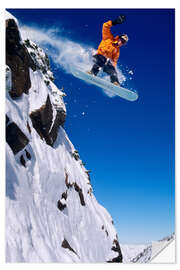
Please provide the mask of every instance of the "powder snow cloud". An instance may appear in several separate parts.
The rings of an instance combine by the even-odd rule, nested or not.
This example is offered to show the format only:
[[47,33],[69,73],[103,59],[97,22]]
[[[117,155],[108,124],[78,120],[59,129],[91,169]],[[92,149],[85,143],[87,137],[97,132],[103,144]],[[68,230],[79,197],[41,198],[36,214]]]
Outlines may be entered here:
[[81,45],[64,37],[61,37],[57,34],[59,33],[59,29],[40,29],[33,27],[26,26],[22,26],[21,28],[21,32],[22,38],[23,39],[29,38],[40,46],[44,47],[47,46],[48,50],[48,55],[53,58],[54,63],[55,63],[63,67],[65,71],[69,73],[71,65],[80,66],[83,70],[89,68],[92,64],[92,54],[96,52],[95,51],[94,49],[84,45],[84,44]]
[[[24,25],[20,27],[21,31],[21,35],[23,40],[27,39],[27,38],[35,42],[38,45],[43,47],[41,48],[46,48],[48,56],[50,56],[55,64],[61,66],[66,73],[71,73],[71,66],[73,65],[80,68],[85,71],[90,70],[93,64],[92,55],[96,53],[96,49],[84,44],[80,44],[74,41],[68,39],[61,34],[60,29],[55,28],[41,29],[37,27],[31,26],[26,26]],[[121,82],[125,81],[125,77],[119,69],[117,68],[119,80]],[[109,80],[108,76],[104,75],[104,78]],[[111,97],[112,95],[105,91],[106,94]]]

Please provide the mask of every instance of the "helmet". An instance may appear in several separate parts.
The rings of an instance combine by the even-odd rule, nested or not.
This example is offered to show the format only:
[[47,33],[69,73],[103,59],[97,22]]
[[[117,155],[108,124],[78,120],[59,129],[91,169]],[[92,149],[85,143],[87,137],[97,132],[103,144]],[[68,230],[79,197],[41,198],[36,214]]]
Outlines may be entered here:
[[120,39],[123,43],[124,44],[128,42],[128,36],[125,34],[123,34],[119,36]]

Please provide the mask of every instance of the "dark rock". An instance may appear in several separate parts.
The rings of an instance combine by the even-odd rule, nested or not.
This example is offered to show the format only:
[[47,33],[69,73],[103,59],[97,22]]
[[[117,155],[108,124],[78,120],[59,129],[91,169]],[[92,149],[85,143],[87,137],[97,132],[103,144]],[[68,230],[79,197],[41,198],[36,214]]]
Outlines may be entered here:
[[85,206],[84,196],[82,190],[78,185],[76,182],[71,184],[72,183],[69,183],[68,179],[68,175],[69,174],[65,173],[65,183],[68,189],[73,187],[74,186],[75,191],[78,192],[80,200],[82,206]]
[[80,201],[82,206],[85,206],[84,196],[82,192],[82,190],[77,184],[76,182],[74,185],[75,190],[78,192],[80,199]]
[[77,254],[73,249],[72,247],[71,249],[71,247],[66,239],[64,239],[61,246],[64,248],[68,249],[73,252],[77,255]]
[[75,150],[72,154],[72,155],[75,159],[77,162],[80,158],[79,154],[77,150]]
[[30,134],[31,134],[31,130],[28,120],[27,122],[27,127]]
[[31,160],[31,156],[29,152],[25,149],[25,151],[27,159]]
[[25,167],[26,167],[26,163],[24,158],[22,154],[20,157],[20,163]]
[[108,261],[108,263],[122,263],[123,258],[122,255],[119,243],[117,239],[114,239],[112,249],[113,251],[118,252],[119,255],[111,260],[112,261]]
[[6,20],[6,64],[10,67],[12,75],[12,88],[10,92],[9,92],[12,98],[16,98],[20,96],[24,93],[28,94],[28,91],[31,86],[31,84],[29,72],[29,68],[33,68],[31,69],[35,71],[36,67],[31,57],[28,52],[26,47],[20,42],[20,34],[16,23],[13,19],[10,19]]
[[6,124],[7,126],[10,121],[9,117],[6,115]]
[[27,145],[29,141],[25,134],[21,131],[21,129],[13,122],[12,122],[6,126],[6,140],[12,150],[14,154],[16,154],[20,151]]
[[63,192],[61,196],[61,198],[66,200],[67,198],[67,191],[65,192]]
[[90,176],[91,170],[86,170],[86,173],[88,177],[89,183],[91,186],[91,180]]
[[68,189],[72,187],[74,185],[70,183],[69,183],[68,179],[68,175],[69,174],[65,173],[65,183]]
[[[91,186],[87,193],[91,196],[92,196],[92,193],[93,191]],[[89,183],[88,182],[88,184],[89,184]]]
[[122,259],[119,255],[118,257],[114,258],[110,261],[106,261],[109,263],[122,263]]
[[44,105],[39,109],[35,111],[30,114],[30,117],[32,121],[33,126],[42,139],[44,138],[47,144],[51,146],[53,146],[53,145],[56,140],[58,133],[59,126],[63,124],[65,120],[65,117],[64,112],[57,112],[56,118],[53,124],[53,127],[51,129],[53,119],[53,110],[49,95],[48,94],[47,99],[45,105]]
[[51,137],[53,141],[53,145],[56,140],[58,135],[58,133],[59,127],[64,125],[65,119],[66,119],[66,115],[65,111],[57,111],[56,117],[52,128],[50,134]]
[[120,247],[119,242],[115,239],[113,242],[114,246],[112,248],[113,251],[118,252],[120,251]]
[[57,205],[58,209],[61,211],[65,209],[66,205],[67,204],[63,204],[60,200],[58,200]]
[[42,139],[43,138],[44,138],[47,144],[52,145],[52,141],[49,134],[49,130],[51,126],[52,122],[53,114],[52,105],[50,101],[49,94],[47,97],[46,104],[44,105],[39,109],[35,111],[30,114],[30,117],[32,121],[32,124],[35,129]]
[[47,86],[49,86],[50,82],[51,81],[45,80],[44,81]]

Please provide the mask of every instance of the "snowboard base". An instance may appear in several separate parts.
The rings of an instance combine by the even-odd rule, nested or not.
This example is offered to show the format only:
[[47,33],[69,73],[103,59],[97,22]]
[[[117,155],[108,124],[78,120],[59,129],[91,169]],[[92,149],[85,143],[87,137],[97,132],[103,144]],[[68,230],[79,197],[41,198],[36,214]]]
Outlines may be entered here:
[[132,91],[128,89],[121,87],[122,86],[117,86],[112,83],[105,80],[97,76],[89,74],[88,73],[74,67],[71,67],[71,71],[74,76],[88,83],[93,84],[110,92],[113,94],[117,95],[129,101],[135,101],[138,99],[138,95],[137,92]]

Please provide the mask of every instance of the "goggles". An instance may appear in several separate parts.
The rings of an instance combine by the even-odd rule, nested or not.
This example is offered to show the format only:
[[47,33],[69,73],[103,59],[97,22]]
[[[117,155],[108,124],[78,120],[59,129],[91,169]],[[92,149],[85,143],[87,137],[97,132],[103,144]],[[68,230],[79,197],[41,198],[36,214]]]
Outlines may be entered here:
[[127,43],[127,40],[120,36],[119,38],[123,44]]

